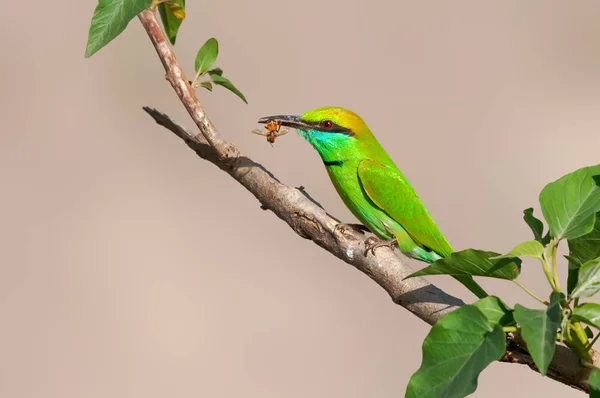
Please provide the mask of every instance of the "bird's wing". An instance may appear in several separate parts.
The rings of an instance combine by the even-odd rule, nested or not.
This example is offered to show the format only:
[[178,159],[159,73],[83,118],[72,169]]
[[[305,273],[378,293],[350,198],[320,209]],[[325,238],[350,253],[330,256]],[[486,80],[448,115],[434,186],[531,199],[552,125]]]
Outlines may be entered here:
[[453,250],[442,233],[439,229],[415,191],[405,178],[396,170],[378,162],[369,159],[365,159],[360,162],[358,169],[358,177],[369,198],[386,213],[403,227],[410,236],[418,245],[428,248],[444,257],[450,254]]

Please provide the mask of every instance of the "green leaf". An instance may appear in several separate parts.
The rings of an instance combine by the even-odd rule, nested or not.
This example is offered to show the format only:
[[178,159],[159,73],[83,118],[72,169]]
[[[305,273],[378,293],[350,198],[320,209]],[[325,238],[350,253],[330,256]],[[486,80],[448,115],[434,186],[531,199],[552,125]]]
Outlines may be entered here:
[[218,53],[218,41],[214,38],[210,38],[205,42],[199,50],[196,57],[195,62],[195,68],[196,72],[202,74],[208,71],[217,59]]
[[207,70],[209,71],[207,72],[211,77],[215,75],[217,75],[222,76],[223,72],[223,70],[222,69],[217,67],[211,70]]
[[594,337],[594,334],[590,327],[586,326],[584,329],[585,333],[589,340],[590,339]]
[[583,303],[573,309],[572,320],[576,322],[582,322],[586,324],[594,327],[600,330],[600,304],[594,303]]
[[568,255],[566,255],[562,256],[570,262],[577,266],[578,269],[582,264],[578,258]]
[[591,372],[588,378],[589,392],[589,397],[592,398],[600,398],[600,369],[596,368],[594,368]]
[[226,78],[220,75],[214,74],[215,75],[211,75],[212,81],[216,84],[226,88],[235,94],[240,98],[247,104],[248,103],[244,95]]
[[200,83],[200,86],[210,91],[214,90],[212,85],[211,82],[207,81]]
[[492,326],[498,324],[502,326],[507,326],[514,323],[514,320],[512,310],[496,296],[488,296],[472,304],[472,305],[480,310],[486,317]]
[[543,254],[544,248],[540,242],[536,240],[529,241],[523,242],[513,248],[509,253],[504,255],[491,258],[491,259],[510,258],[519,257],[523,256],[537,258],[541,259]]
[[517,278],[520,273],[521,259],[511,258],[491,259],[500,255],[497,253],[471,249],[466,250],[452,253],[449,256],[436,261],[427,267],[412,274],[405,278],[429,275],[437,275],[444,274],[456,276],[465,275],[482,276],[502,279],[513,280]]
[[85,57],[88,58],[106,45],[124,31],[130,21],[140,13],[151,6],[152,0],[99,0],[97,7],[95,9],[88,35],[88,40],[86,48]]
[[473,305],[467,305],[447,314],[434,325],[425,339],[422,346],[423,358],[420,368],[412,375],[406,391],[405,397],[412,398],[464,397],[471,394],[476,390],[479,374],[491,363],[503,357],[506,341],[502,327],[498,325],[492,325],[482,311]]
[[557,331],[561,324],[561,309],[559,304],[564,296],[559,293],[553,292],[550,299],[550,304],[546,310],[535,310],[529,309],[518,304],[515,305],[514,314],[514,318],[520,326],[523,339],[525,340],[528,350],[532,357],[541,374],[545,376],[549,365],[555,352]]
[[544,237],[543,232],[544,227],[543,222],[534,216],[533,215],[533,208],[528,208],[523,211],[524,215],[523,218],[533,232],[535,240],[539,242],[543,245],[549,244],[551,238],[548,231]]
[[600,174],[600,165],[582,168],[564,176],[557,180],[545,186],[541,192],[539,198],[542,212],[549,226],[552,236],[561,239],[573,239],[585,235],[592,231],[595,221],[595,214],[600,211],[600,188],[593,177]]
[[597,293],[600,289],[600,256],[583,264],[579,270],[578,281],[571,294],[571,298],[582,297],[590,297]]
[[174,45],[177,37],[178,31],[182,22],[186,15],[185,10],[185,0],[172,0],[167,3],[161,3],[158,7],[163,25],[169,41]]
[[586,262],[595,258],[600,257],[600,217],[598,213],[596,216],[596,221],[593,229],[590,233],[575,239],[568,240],[569,255],[565,256],[569,262],[568,272],[567,291],[570,294],[576,285],[578,280],[579,267]]

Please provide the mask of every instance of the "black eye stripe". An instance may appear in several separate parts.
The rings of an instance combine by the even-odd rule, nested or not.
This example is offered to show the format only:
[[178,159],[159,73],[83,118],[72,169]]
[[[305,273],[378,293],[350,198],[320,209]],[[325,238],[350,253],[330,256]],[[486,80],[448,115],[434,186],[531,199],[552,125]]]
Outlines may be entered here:
[[345,134],[353,137],[354,133],[349,129],[332,122],[332,127],[328,128],[324,128],[321,126],[321,122],[308,122],[307,124],[311,125],[315,131],[316,130],[317,130],[329,133],[338,133]]

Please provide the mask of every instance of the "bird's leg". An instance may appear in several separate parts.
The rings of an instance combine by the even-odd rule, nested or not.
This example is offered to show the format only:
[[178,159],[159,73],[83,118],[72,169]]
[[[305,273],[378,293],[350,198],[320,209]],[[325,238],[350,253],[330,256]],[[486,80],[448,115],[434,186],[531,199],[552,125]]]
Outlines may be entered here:
[[362,233],[366,232],[370,232],[370,230],[365,226],[361,224],[351,223],[343,223],[339,222],[334,228],[333,232],[334,236],[339,231],[342,235],[346,235],[351,230]]
[[347,224],[344,225],[346,225],[352,229],[358,232],[371,232],[369,228],[366,226],[362,224],[356,223],[351,223]]
[[393,250],[398,244],[397,239],[385,240],[381,240],[377,238],[373,237],[369,237],[365,242],[365,247],[366,249],[364,253],[365,258],[370,250],[374,256],[377,248],[383,247],[387,247]]

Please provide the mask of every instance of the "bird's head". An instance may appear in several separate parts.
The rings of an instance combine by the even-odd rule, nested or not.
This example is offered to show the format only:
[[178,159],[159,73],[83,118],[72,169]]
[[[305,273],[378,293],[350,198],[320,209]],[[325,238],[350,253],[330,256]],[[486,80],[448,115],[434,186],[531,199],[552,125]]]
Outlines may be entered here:
[[367,138],[371,133],[368,127],[361,117],[349,110],[339,107],[325,107],[308,111],[300,116],[288,115],[279,115],[263,117],[258,120],[258,123],[267,123],[272,120],[278,122],[281,126],[285,126],[295,128],[299,134],[312,144],[322,156],[327,151],[335,150],[350,144],[358,142],[362,138]]

